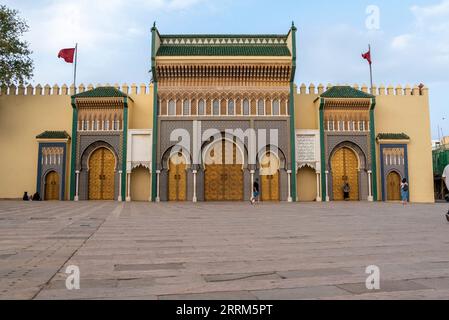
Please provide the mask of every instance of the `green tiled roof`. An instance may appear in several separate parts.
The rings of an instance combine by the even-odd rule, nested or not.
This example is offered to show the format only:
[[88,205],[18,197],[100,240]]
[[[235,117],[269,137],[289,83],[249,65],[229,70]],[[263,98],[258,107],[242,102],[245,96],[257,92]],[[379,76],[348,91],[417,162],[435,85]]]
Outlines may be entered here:
[[290,56],[291,54],[287,46],[279,45],[244,45],[222,46],[217,46],[193,45],[189,46],[185,45],[162,45],[159,49],[157,55],[160,56]]
[[38,139],[69,139],[70,137],[70,135],[65,131],[46,131],[35,137]]
[[94,98],[113,97],[128,97],[126,94],[119,90],[113,87],[97,87],[97,88],[73,95],[72,98]]
[[355,89],[349,86],[334,86],[322,94],[321,97],[326,98],[374,98],[374,96],[370,94],[364,92],[360,90]]
[[407,134],[403,133],[379,133],[377,137],[378,140],[409,140],[410,138]]

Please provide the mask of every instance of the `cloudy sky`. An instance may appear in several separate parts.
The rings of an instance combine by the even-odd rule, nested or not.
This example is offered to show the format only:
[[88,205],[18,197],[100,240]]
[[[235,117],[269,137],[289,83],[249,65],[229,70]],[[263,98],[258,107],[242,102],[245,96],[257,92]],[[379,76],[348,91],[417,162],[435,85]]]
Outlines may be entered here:
[[[449,101],[446,97],[449,90],[449,0],[405,0],[397,1],[375,0],[348,0],[344,1],[322,0],[310,1],[296,0],[64,0],[2,0],[6,5],[19,10],[32,29],[26,36],[34,52],[35,76],[32,83],[51,84],[71,83],[71,66],[56,58],[59,49],[79,43],[79,57],[78,80],[84,83],[148,83],[150,79],[150,29],[155,20],[161,33],[287,33],[293,19],[298,29],[298,67],[296,83],[368,83],[369,76],[367,65],[360,56],[370,42],[373,48],[374,77],[376,84],[416,84],[423,83],[430,87],[433,138],[438,138],[438,125],[445,135],[449,135]],[[372,11],[368,10],[373,5],[379,8],[379,28],[368,28],[366,22],[372,22]],[[376,23],[368,25],[376,27]]]

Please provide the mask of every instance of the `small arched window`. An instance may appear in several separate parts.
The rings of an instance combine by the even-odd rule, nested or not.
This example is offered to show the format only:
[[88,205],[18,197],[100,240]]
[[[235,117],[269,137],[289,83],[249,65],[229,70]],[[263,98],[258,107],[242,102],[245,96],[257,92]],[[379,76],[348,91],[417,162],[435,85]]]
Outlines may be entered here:
[[198,104],[198,115],[202,116],[205,115],[205,104],[204,100],[200,100]]
[[229,100],[228,103],[228,115],[232,116],[235,115],[235,105],[234,100]]
[[248,114],[249,116],[250,111],[248,98],[247,100],[246,98],[243,102],[243,115],[247,116]]
[[186,116],[190,115],[190,104],[189,100],[184,100],[183,105],[183,115]]
[[169,116],[173,116],[176,115],[176,105],[175,101],[171,100],[170,100],[168,104],[168,114]]
[[259,100],[258,101],[258,115],[265,115],[265,104],[263,100],[261,99]]
[[220,115],[220,104],[218,100],[214,100],[213,105],[213,115]]
[[280,115],[280,104],[279,100],[274,100],[273,103],[272,108],[272,112],[274,116],[276,116]]

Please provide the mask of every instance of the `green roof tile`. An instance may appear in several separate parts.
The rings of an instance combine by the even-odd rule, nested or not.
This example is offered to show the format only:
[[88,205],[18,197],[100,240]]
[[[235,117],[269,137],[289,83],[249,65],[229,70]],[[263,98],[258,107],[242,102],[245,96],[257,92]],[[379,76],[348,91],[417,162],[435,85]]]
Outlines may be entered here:
[[38,139],[69,139],[70,137],[70,135],[65,131],[46,131],[35,137]]
[[370,94],[364,92],[360,90],[355,89],[349,86],[334,86],[325,92],[320,96],[323,98],[374,98],[374,96]]
[[162,45],[159,49],[157,55],[160,56],[291,56],[290,50],[284,45],[243,45],[223,46],[189,45]]
[[377,137],[378,140],[409,140],[410,138],[407,134],[403,133],[379,133]]
[[113,97],[128,97],[126,94],[119,90],[113,87],[98,87],[94,89],[77,94],[72,96],[72,98],[94,98]]

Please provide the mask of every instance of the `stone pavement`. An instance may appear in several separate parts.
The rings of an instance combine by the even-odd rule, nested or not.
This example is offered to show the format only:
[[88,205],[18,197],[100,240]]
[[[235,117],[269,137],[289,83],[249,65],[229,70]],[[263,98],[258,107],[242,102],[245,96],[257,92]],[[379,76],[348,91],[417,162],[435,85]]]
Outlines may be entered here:
[[[446,204],[403,206],[399,204],[372,203],[268,204],[253,207],[246,203],[211,203],[207,204],[173,203],[55,202],[49,203],[1,201],[0,206],[0,299],[449,299],[449,225],[445,219]],[[366,275],[365,268],[370,265],[379,266],[381,274],[381,290],[369,292],[365,286]],[[81,274],[81,289],[69,291],[65,288],[66,268],[69,264],[79,266]]]

